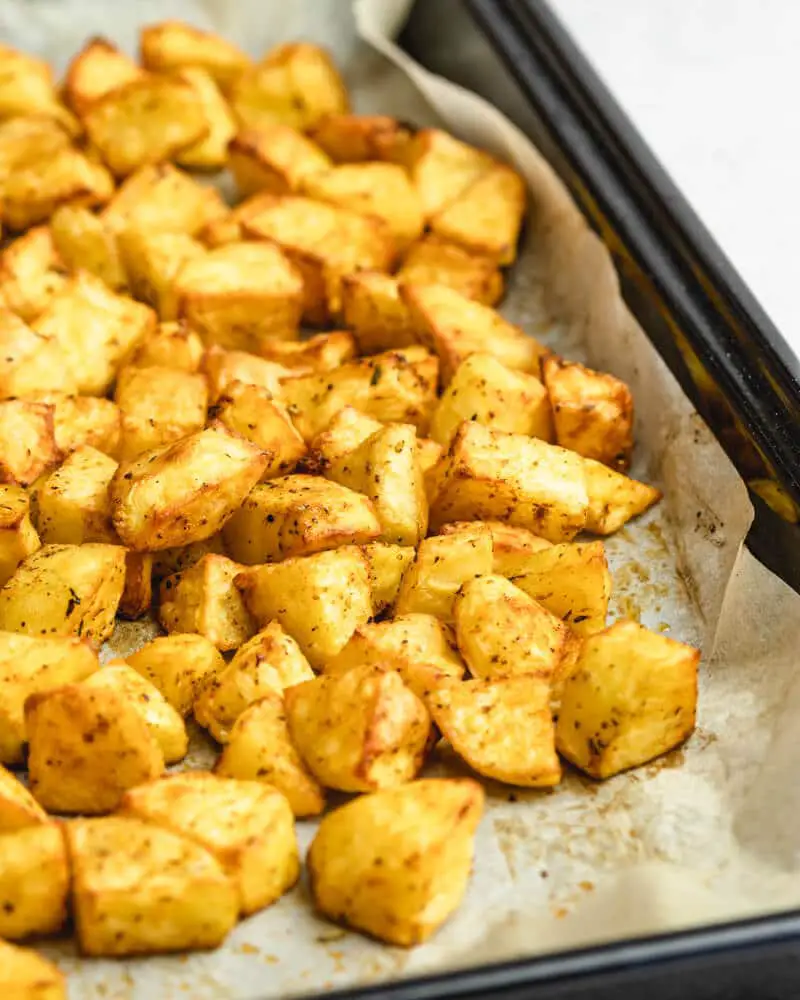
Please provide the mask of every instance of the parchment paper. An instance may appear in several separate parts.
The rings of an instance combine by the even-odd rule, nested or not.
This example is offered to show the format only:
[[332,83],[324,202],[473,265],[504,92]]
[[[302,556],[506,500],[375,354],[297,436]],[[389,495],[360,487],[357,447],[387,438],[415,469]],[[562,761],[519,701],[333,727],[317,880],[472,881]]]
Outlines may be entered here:
[[[354,6],[358,29],[372,50],[356,39],[346,0],[307,0],[281,4],[138,0],[121,6],[83,0],[5,0],[0,15],[0,38],[47,56],[63,69],[66,59],[92,33],[103,32],[133,52],[139,23],[174,15],[224,33],[257,55],[277,40],[302,35],[327,44],[344,63],[359,111],[381,110],[421,124],[440,122],[462,138],[493,150],[523,171],[532,195],[524,247],[502,312],[567,356],[613,372],[631,384],[638,410],[636,476],[660,483],[667,497],[660,506],[607,541],[615,584],[612,617],[629,617],[703,648],[698,729],[685,746],[649,766],[598,785],[569,772],[560,788],[542,793],[489,786],[487,813],[478,832],[475,870],[464,905],[431,942],[410,952],[389,948],[316,919],[303,884],[273,907],[239,924],[223,948],[214,953],[116,962],[79,959],[67,941],[43,946],[69,974],[71,1000],[105,997],[162,1000],[188,996],[202,1000],[290,995],[556,950],[800,906],[800,787],[793,779],[800,741],[800,599],[742,548],[752,513],[742,482],[623,304],[609,255],[588,228],[557,178],[525,137],[484,101],[424,71],[390,43],[409,5],[408,0],[360,0]],[[146,640],[148,627],[125,625],[111,643],[118,654]],[[210,746],[199,734],[193,741],[191,766],[204,766]],[[314,823],[297,825],[303,849],[313,836]],[[458,765],[443,760],[432,771],[452,773]]]

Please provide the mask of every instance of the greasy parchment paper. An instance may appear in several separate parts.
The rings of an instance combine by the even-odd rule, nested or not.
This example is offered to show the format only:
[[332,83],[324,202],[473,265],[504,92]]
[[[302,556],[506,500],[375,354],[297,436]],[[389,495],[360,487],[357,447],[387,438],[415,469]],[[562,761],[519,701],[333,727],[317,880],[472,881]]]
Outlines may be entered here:
[[[612,371],[631,384],[638,409],[636,476],[660,483],[667,497],[658,508],[607,541],[616,586],[611,617],[629,617],[703,648],[698,729],[685,746],[649,766],[598,785],[568,772],[560,788],[540,793],[489,785],[486,815],[478,832],[474,875],[463,906],[430,943],[410,951],[393,949],[340,930],[314,917],[304,883],[273,907],[241,923],[215,953],[119,961],[81,960],[66,940],[42,946],[68,972],[71,1000],[101,998],[228,1000],[311,992],[596,943],[800,906],[800,791],[792,768],[800,747],[800,599],[741,547],[752,516],[744,485],[621,301],[609,255],[587,227],[557,178],[526,138],[483,100],[422,70],[390,43],[409,5],[408,0],[357,0],[354,7],[360,42],[346,0],[296,0],[285,4],[214,0],[139,0],[120,6],[92,0],[5,0],[0,15],[0,38],[50,58],[60,69],[88,35],[102,31],[132,52],[139,23],[175,15],[223,33],[257,54],[278,40],[301,35],[327,44],[344,63],[358,111],[384,111],[421,124],[438,123],[513,162],[528,179],[532,202],[523,251],[514,271],[503,313],[567,356]],[[121,626],[110,645],[119,656],[150,637],[146,624]],[[196,737],[190,765],[205,766],[213,759],[208,743]],[[314,823],[301,822],[297,830],[304,849],[313,835]],[[451,763],[439,763],[434,772],[458,769]]]

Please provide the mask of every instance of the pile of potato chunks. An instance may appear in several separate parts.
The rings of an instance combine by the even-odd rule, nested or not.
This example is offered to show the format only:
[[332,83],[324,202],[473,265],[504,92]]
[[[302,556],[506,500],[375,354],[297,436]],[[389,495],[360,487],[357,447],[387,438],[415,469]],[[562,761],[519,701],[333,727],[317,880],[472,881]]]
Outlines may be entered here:
[[[698,653],[628,620],[605,627],[611,582],[601,539],[659,500],[658,490],[626,476],[633,443],[632,395],[622,381],[558,357],[496,312],[526,209],[525,184],[512,168],[436,129],[415,130],[388,117],[352,114],[343,82],[325,52],[308,44],[281,45],[256,64],[228,42],[173,21],[143,30],[140,65],[100,38],[89,41],[57,88],[46,63],[0,48],[0,203],[6,240],[0,267],[0,762],[28,772],[28,787],[0,766],[0,937],[12,941],[60,932],[70,912],[80,948],[86,955],[127,955],[218,946],[238,919],[273,903],[295,883],[301,870],[293,822],[325,812],[327,790],[362,794],[323,817],[306,860],[311,890],[320,913],[394,944],[425,941],[458,905],[465,890],[485,792],[473,778],[417,779],[440,739],[478,776],[514,786],[551,787],[561,779],[561,757],[594,778],[606,778],[670,750],[694,728]],[[0,981],[36,998],[64,996],[59,972],[39,957],[0,942]],[[153,613],[166,633],[123,659],[100,664],[97,653],[122,619]],[[222,746],[215,772],[165,770],[187,754],[189,715]],[[199,171],[231,170],[242,200],[231,209]]]

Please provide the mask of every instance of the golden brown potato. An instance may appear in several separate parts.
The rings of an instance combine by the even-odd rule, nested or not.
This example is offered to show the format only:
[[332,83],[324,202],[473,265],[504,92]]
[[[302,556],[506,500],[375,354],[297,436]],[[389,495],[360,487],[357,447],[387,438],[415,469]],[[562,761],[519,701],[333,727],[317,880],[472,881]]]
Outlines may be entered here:
[[403,576],[413,562],[416,554],[415,549],[411,546],[392,545],[381,542],[375,542],[360,546],[368,565],[373,617],[395,604]]
[[239,908],[238,892],[230,879],[211,853],[184,837],[130,817],[117,816],[71,821],[65,828],[73,875],[72,903],[79,946],[83,954],[117,956],[214,948],[220,945],[235,924]]
[[67,283],[65,265],[56,251],[49,227],[40,226],[32,229],[13,241],[0,252],[0,293],[5,307],[16,313],[27,322],[31,322],[45,309],[53,295]]
[[291,342],[272,340],[265,343],[261,349],[261,357],[276,362],[292,370],[304,371],[329,371],[356,357],[356,344],[352,333],[347,330],[340,330],[317,334],[303,341]]
[[0,989],[7,1000],[67,1000],[65,978],[62,972],[52,963],[31,949],[17,947],[0,940]]
[[551,410],[548,394],[541,382],[533,375],[508,369],[491,354],[477,353],[468,356],[458,367],[439,401],[431,421],[430,436],[446,449],[463,421],[473,421],[497,430],[536,437],[548,441],[553,439]]
[[[483,521],[482,523],[490,530],[492,537],[493,559],[492,573],[509,578],[525,571],[529,555],[551,547],[552,543],[535,535],[529,530],[497,521]],[[439,533],[443,535],[469,530],[473,527],[473,522],[453,522],[442,526]]]
[[49,393],[46,398],[54,407],[54,428],[56,447],[60,453],[66,455],[83,446],[93,447],[111,457],[116,457],[119,447],[121,418],[118,407],[111,400],[89,396],[78,396],[61,393]]
[[303,319],[313,326],[327,326],[340,309],[340,276],[362,269],[387,270],[394,261],[395,247],[388,227],[379,219],[305,197],[276,195],[268,198],[264,195],[259,212],[245,216],[240,225],[246,238],[271,241],[280,247],[303,277]]
[[229,165],[241,196],[246,197],[261,191],[283,194],[301,191],[306,181],[315,175],[330,170],[332,163],[322,150],[300,132],[286,125],[264,122],[258,128],[241,131],[231,141],[228,149]]
[[40,115],[13,117],[0,123],[0,190],[13,170],[26,164],[46,159],[72,144],[68,131],[54,119]]
[[160,163],[142,167],[123,182],[102,213],[103,222],[116,234],[130,228],[139,228],[151,234],[158,232],[184,232],[191,236],[196,235],[207,226],[225,217],[229,212],[217,189],[199,183],[188,174],[169,163]]
[[72,60],[67,70],[63,89],[66,102],[75,113],[82,117],[92,104],[109,92],[143,76],[142,69],[131,59],[107,39],[97,36],[90,39],[83,48]]
[[443,453],[443,449],[441,445],[429,438],[418,438],[417,441],[418,446],[417,451],[417,456],[425,479],[426,487],[426,496],[428,493],[427,481],[429,472],[434,468],[441,458]]
[[448,385],[460,364],[470,355],[478,352],[491,354],[507,368],[539,374],[540,360],[549,353],[541,344],[505,319],[492,308],[468,299],[454,290],[443,285],[414,285],[404,284],[400,286],[400,296],[410,309],[412,324],[420,342],[428,346],[438,354],[441,364],[441,380],[443,385]]
[[308,129],[308,134],[328,155],[335,163],[351,163],[396,158],[412,137],[410,130],[393,118],[382,115],[328,114]]
[[60,453],[55,441],[54,405],[17,399],[10,399],[0,402],[0,484],[28,486],[59,461]]
[[417,132],[409,143],[400,146],[397,156],[407,168],[421,199],[426,219],[434,216],[451,203],[476,180],[495,165],[495,161],[486,153],[456,139],[447,133],[437,129],[427,128]]
[[350,406],[385,423],[411,423],[421,433],[425,433],[435,404],[438,369],[437,359],[423,348],[412,347],[401,350],[388,352],[344,364],[334,371],[287,378],[281,384],[282,394],[294,424],[308,442],[324,429],[342,408]]
[[143,66],[157,72],[170,72],[190,67],[201,67],[225,90],[241,72],[252,65],[250,58],[232,43],[218,36],[177,20],[167,20],[142,27],[140,35],[140,53]]
[[259,386],[267,390],[271,396],[282,397],[281,380],[293,374],[291,370],[278,363],[244,351],[227,350],[217,345],[213,345],[205,351],[201,367],[209,382],[210,400],[215,403],[228,392],[229,387],[235,382]]
[[49,812],[97,815],[113,811],[127,788],[159,776],[164,771],[164,757],[159,745],[134,703],[119,692],[109,687],[90,687],[79,683],[29,695],[25,705],[25,721],[29,745],[28,768],[31,793]]
[[174,288],[178,317],[186,320],[201,336],[206,344],[218,344],[224,347],[257,353],[263,344],[273,338],[293,340],[297,338],[302,306],[303,283],[299,275],[281,250],[267,243],[244,242],[220,247],[185,263],[176,278]]
[[307,767],[323,786],[350,792],[369,792],[402,784],[415,778],[423,764],[430,731],[430,718],[424,704],[403,682],[398,673],[368,666],[354,668],[343,674],[321,676],[288,689],[284,695],[291,737]]
[[207,554],[226,555],[222,540],[221,533],[215,533],[211,538],[186,545],[162,550],[152,555],[153,562],[152,567],[153,579],[155,583],[160,583],[163,579],[176,573],[182,572],[192,567]]
[[320,913],[394,945],[411,946],[427,940],[459,906],[465,892],[473,861],[474,837],[483,810],[484,792],[476,782],[465,779],[428,779],[355,799],[326,816],[320,824],[307,856],[310,885],[315,904]]
[[403,577],[395,607],[395,614],[402,615],[414,612],[432,615],[446,622],[453,621],[453,604],[460,587],[472,578],[490,573],[492,566],[492,537],[489,529],[481,524],[475,524],[472,531],[466,531],[450,535],[427,538],[420,542],[415,561]]
[[287,688],[313,678],[313,672],[297,642],[274,620],[240,647],[226,668],[212,677],[205,685],[195,704],[194,711],[196,720],[211,732],[217,742],[226,743],[237,719],[251,704],[271,692],[281,693]]
[[229,107],[212,75],[201,67],[193,66],[184,68],[177,71],[178,78],[189,85],[194,91],[202,110],[207,128],[207,133],[203,139],[182,149],[176,156],[177,161],[184,167],[201,170],[218,170],[225,167],[228,153],[228,145],[236,130],[236,122]]
[[121,597],[125,576],[125,550],[119,546],[103,544],[78,545],[44,545],[21,563],[14,575],[0,591],[0,629],[15,631],[34,636],[47,634],[76,635],[99,646],[113,633],[115,613]]
[[135,550],[157,551],[206,539],[215,534],[241,503],[261,477],[266,466],[266,457],[252,444],[227,430],[222,424],[215,422],[208,427],[168,445],[121,464],[110,485],[113,523],[124,544]]
[[443,284],[454,289],[465,297],[489,306],[494,306],[503,295],[503,277],[495,261],[488,257],[473,253],[453,243],[448,242],[432,234],[427,234],[410,246],[396,275],[399,281],[411,284]]
[[199,370],[203,357],[203,344],[198,334],[184,322],[169,322],[160,324],[136,349],[131,356],[128,364],[139,367],[164,367],[194,373]]
[[373,613],[369,565],[362,551],[356,546],[350,545],[308,556],[291,558],[276,564],[250,567],[237,576],[236,584],[242,591],[246,606],[259,624],[265,625],[275,619],[294,637],[312,666],[319,667],[345,645],[357,627],[365,623]]
[[0,120],[19,116],[40,115],[55,119],[74,136],[80,130],[73,116],[59,103],[53,82],[52,68],[42,60],[18,51],[6,45],[0,45],[0,60],[3,66],[3,73],[0,79]]
[[78,389],[63,352],[58,343],[33,331],[20,317],[8,310],[2,309],[0,313],[0,399],[35,397],[53,391],[73,392]]
[[216,217],[205,223],[199,233],[199,237],[203,243],[209,247],[214,248],[232,243],[238,242],[244,239],[243,225],[245,220],[256,215],[264,208],[272,205],[274,197],[271,193],[259,193],[248,198],[241,202],[233,208],[229,209],[225,206],[223,211]]
[[246,565],[277,562],[290,557],[304,556],[350,544],[361,544],[377,539],[381,533],[381,525],[371,500],[354,490],[316,476],[292,475],[270,480],[255,487],[226,525],[223,532],[226,548],[235,559]]
[[348,111],[348,98],[344,84],[329,55],[324,49],[309,43],[298,42],[279,45],[255,68],[239,75],[230,88],[230,97],[233,109],[242,126],[248,128],[259,127],[262,123],[279,122],[300,129],[310,127],[326,114],[342,113]]
[[659,756],[682,742],[694,730],[697,698],[697,672],[700,653],[694,648],[652,632],[632,621],[622,621],[587,639],[575,667],[565,682],[556,733],[558,751],[573,764],[592,777],[607,778]]
[[124,296],[113,293],[101,280],[88,273],[78,273],[54,296],[32,325],[39,334],[53,338],[61,347],[74,374],[80,392],[89,395],[105,395],[113,382],[117,367],[138,344],[155,329],[156,318],[151,309]]
[[300,869],[293,815],[287,800],[280,792],[262,783],[225,778],[205,772],[195,771],[169,776],[131,790],[125,795],[121,809],[122,814],[138,818],[191,840],[211,853],[236,886],[241,914],[248,915],[270,905],[296,883]]
[[55,249],[70,271],[86,270],[98,277],[113,291],[119,291],[127,286],[127,276],[114,235],[101,216],[81,204],[67,203],[56,208],[50,220],[50,228]]
[[397,278],[377,271],[359,271],[342,277],[341,283],[341,313],[344,324],[353,331],[361,353],[367,354],[410,346],[419,342],[409,309],[401,297]]
[[108,486],[118,466],[115,461],[94,448],[82,446],[71,453],[62,465],[47,477],[37,491],[37,527],[43,542],[78,546],[86,542],[104,542],[113,544],[118,540],[112,525]]
[[206,250],[201,243],[185,233],[151,233],[138,229],[129,229],[118,235],[118,243],[129,282],[131,295],[152,307],[157,313],[161,321],[174,321],[177,317],[178,302],[175,284],[178,276],[184,265],[193,260],[205,256]]
[[184,81],[174,78],[145,75],[103,95],[86,110],[83,121],[89,138],[115,176],[124,178],[143,166],[160,163],[204,138],[210,131],[202,105],[193,87]]
[[612,584],[603,544],[599,542],[559,544],[529,555],[524,565],[518,566],[512,582],[518,587],[564,621],[579,635],[587,636],[604,628]]
[[0,588],[12,577],[21,562],[42,546],[39,536],[31,521],[30,514],[30,497],[21,486],[0,485]]
[[557,442],[566,448],[620,470],[628,469],[633,445],[633,400],[627,385],[613,376],[593,371],[577,363],[567,362],[560,358],[550,357],[543,361],[543,377],[551,400]]
[[214,645],[206,637],[190,634],[157,637],[126,657],[127,664],[154,685],[177,712],[184,717],[188,714],[203,688],[210,680],[225,669],[225,661]]
[[437,528],[448,521],[501,519],[510,524],[526,528],[552,542],[570,541],[586,524],[588,501],[581,459],[574,453],[534,438],[492,430],[477,423],[465,422],[459,429],[448,451],[433,474],[434,492],[429,496],[431,525]]
[[34,637],[0,631],[0,761],[10,764],[20,763],[23,756],[23,745],[27,739],[24,715],[24,706],[27,696],[63,685],[81,681],[98,669],[97,657],[88,644],[76,639],[57,637]]
[[644,512],[661,499],[661,491],[654,487],[630,478],[598,461],[587,459],[583,463],[589,503],[586,526],[587,531],[601,535],[609,535],[620,529],[630,519]]
[[4,939],[19,940],[33,935],[42,936],[58,932],[66,921],[69,874],[65,841],[59,826],[54,823],[43,823],[0,835],[0,934]]
[[206,378],[202,375],[161,367],[142,367],[126,366],[118,371],[115,392],[115,401],[121,412],[121,437],[119,454],[122,461],[130,460],[146,451],[160,448],[201,430],[205,424],[208,401],[208,388]]
[[217,554],[207,554],[187,570],[169,577],[162,582],[160,592],[159,620],[168,633],[195,633],[205,637],[217,648],[224,651],[236,649],[254,635],[256,626],[244,605],[240,594],[234,583],[234,578],[243,567],[225,556]]
[[350,406],[346,406],[337,412],[325,429],[312,439],[308,463],[313,468],[319,467],[324,473],[330,463],[336,462],[354,450],[365,441],[383,428],[382,423]]
[[428,699],[434,721],[455,752],[479,774],[507,784],[528,787],[548,787],[558,784],[561,778],[561,768],[555,747],[555,731],[550,706],[551,690],[548,678],[530,675],[442,683]]
[[114,691],[137,710],[160,749],[167,764],[175,763],[185,757],[188,745],[188,737],[183,719],[173,706],[168,703],[157,687],[138,672],[122,661],[111,661],[84,681],[87,686]]
[[291,739],[283,698],[274,691],[267,691],[237,718],[214,771],[222,777],[253,781],[262,781],[284,794],[297,818],[319,815],[325,807],[325,792],[303,763]]
[[126,550],[125,557],[126,565],[125,583],[117,614],[121,619],[136,620],[150,611],[152,601],[153,589],[152,585],[153,557],[150,553]]
[[48,819],[47,815],[25,786],[5,768],[0,765],[0,834],[12,833],[18,830],[47,823]]

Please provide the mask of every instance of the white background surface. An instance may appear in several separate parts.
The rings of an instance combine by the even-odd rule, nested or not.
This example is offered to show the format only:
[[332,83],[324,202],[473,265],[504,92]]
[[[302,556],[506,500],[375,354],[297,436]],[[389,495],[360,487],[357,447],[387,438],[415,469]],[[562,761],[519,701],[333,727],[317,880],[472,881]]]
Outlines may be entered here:
[[616,97],[793,348],[800,356],[800,199],[797,192],[800,173],[800,0],[552,0],[552,4]]

